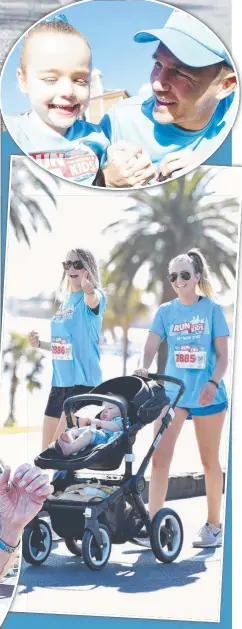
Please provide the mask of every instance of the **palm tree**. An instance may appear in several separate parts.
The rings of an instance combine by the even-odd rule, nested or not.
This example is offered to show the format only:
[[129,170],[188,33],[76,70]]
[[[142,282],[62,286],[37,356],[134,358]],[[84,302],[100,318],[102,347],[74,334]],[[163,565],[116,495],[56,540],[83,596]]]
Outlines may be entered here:
[[[115,278],[117,290],[124,285],[127,295],[137,273],[145,264],[148,268],[148,279],[144,290],[156,292],[159,303],[170,301],[175,295],[167,279],[167,268],[170,259],[192,247],[199,247],[210,264],[213,272],[221,283],[222,288],[229,288],[231,276],[235,277],[237,243],[238,237],[238,200],[230,198],[222,198],[207,192],[207,187],[217,173],[215,169],[200,168],[190,174],[150,190],[140,190],[129,195],[134,202],[125,212],[125,218],[110,225],[105,231],[115,230],[119,232],[119,242],[114,246],[107,264],[110,270],[110,281]],[[159,359],[159,369],[164,367],[167,349],[162,343]],[[123,231],[124,236],[121,242],[120,234]]]
[[19,371],[20,366],[25,362],[30,366],[30,370],[25,377],[27,384],[27,389],[31,392],[42,387],[38,379],[38,375],[42,372],[43,368],[42,362],[44,357],[40,355],[36,349],[30,347],[27,337],[12,331],[10,334],[9,344],[3,352],[3,371],[9,375],[10,379],[10,408],[8,417],[4,424],[6,426],[12,426],[16,423],[15,410],[15,404],[17,389],[20,382]]
[[[47,218],[44,207],[48,199],[56,207],[57,202],[54,191],[55,187],[58,188],[59,184],[59,179],[54,177],[48,173],[44,172],[38,167],[25,158],[14,158],[12,165],[12,170],[10,200],[10,221],[18,241],[24,240],[30,247],[30,241],[29,226],[36,232],[40,223],[48,230],[51,231],[51,226]],[[38,201],[35,196],[39,192]]]
[[104,315],[103,326],[103,331],[110,330],[115,339],[115,327],[121,327],[123,332],[122,346],[123,358],[123,376],[125,376],[126,372],[128,353],[128,335],[129,329],[134,321],[140,316],[147,314],[148,308],[142,301],[142,294],[141,290],[133,286],[129,292],[128,296],[125,296],[126,289],[124,285],[121,285],[117,291],[116,286],[112,276],[112,281],[110,282],[108,272],[103,272],[103,282],[106,287],[106,293],[108,297],[108,305]]

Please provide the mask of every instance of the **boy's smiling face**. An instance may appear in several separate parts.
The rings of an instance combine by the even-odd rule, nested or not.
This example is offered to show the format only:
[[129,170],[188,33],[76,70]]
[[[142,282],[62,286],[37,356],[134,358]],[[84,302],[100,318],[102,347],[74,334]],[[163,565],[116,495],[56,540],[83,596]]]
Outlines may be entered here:
[[85,40],[75,34],[57,33],[36,33],[29,39],[25,55],[25,68],[17,70],[17,75],[21,90],[29,96],[32,108],[38,115],[41,120],[61,134],[64,135],[69,127],[73,125],[75,121],[83,115],[88,105],[90,96],[91,62],[91,52]]

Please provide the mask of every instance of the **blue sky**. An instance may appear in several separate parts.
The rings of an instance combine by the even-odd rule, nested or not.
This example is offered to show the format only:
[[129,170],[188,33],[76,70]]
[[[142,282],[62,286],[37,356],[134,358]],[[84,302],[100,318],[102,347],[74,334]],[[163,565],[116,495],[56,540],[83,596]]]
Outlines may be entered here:
[[[148,82],[152,66],[152,55],[156,47],[156,43],[138,44],[133,41],[133,36],[138,30],[162,27],[172,10],[171,7],[158,3],[146,1],[125,2],[116,1],[82,2],[55,12],[55,14],[65,14],[69,22],[79,30],[84,33],[90,43],[93,54],[93,65],[102,71],[104,89],[114,89],[123,88],[127,90],[130,95],[135,95],[143,84]],[[20,41],[10,55],[6,64],[2,79],[2,110],[5,115],[12,115],[26,111],[29,107],[28,97],[21,94],[17,84],[16,71],[19,64],[19,58],[22,42]]]

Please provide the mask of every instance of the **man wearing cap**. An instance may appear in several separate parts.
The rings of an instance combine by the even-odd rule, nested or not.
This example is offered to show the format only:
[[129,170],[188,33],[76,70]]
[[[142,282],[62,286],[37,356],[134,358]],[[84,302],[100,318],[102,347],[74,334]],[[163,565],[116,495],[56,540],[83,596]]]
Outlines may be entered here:
[[[106,175],[106,185],[120,186],[135,185],[135,179],[138,170],[137,182],[142,184],[142,168],[148,182],[152,173],[148,156],[156,172],[156,181],[168,176],[177,171],[181,174],[187,172],[207,159],[223,142],[233,125],[237,111],[238,99],[235,91],[236,85],[236,77],[231,60],[221,41],[208,27],[190,15],[180,10],[173,10],[163,28],[138,32],[133,39],[139,43],[158,41],[158,46],[153,56],[154,66],[151,75],[152,96],[146,100],[139,96],[120,101],[104,116],[100,123],[106,135],[113,144],[121,141],[120,147],[125,157],[126,143],[133,144],[133,153],[128,153],[125,168],[117,158],[116,148],[109,148],[109,164]],[[143,153],[137,153],[138,147],[142,147]],[[112,150],[115,157],[112,164]]]

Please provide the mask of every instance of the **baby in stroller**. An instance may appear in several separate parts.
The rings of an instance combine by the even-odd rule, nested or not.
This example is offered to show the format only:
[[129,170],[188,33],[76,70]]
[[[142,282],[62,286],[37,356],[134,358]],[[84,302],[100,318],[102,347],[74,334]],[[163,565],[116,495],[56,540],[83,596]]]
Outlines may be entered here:
[[[145,474],[153,453],[174,416],[174,409],[185,389],[182,381],[165,375],[149,373],[145,379],[135,376],[118,377],[102,383],[86,394],[71,397],[66,400],[63,408],[70,431],[61,436],[61,439],[37,456],[34,463],[42,469],[49,469],[67,472],[63,488],[55,486],[55,493],[44,503],[44,511],[50,515],[52,527],[55,533],[65,540],[68,550],[81,557],[90,570],[99,570],[105,566],[109,558],[112,544],[122,544],[126,542],[139,543],[140,533],[143,529],[150,540],[152,551],[158,560],[167,563],[174,561],[181,551],[183,540],[183,530],[181,520],[176,512],[168,508],[160,509],[151,521],[142,496],[146,486]],[[26,527],[23,539],[23,555],[26,561],[33,565],[40,565],[48,558],[52,545],[52,536],[50,526],[42,518],[36,518]],[[133,449],[138,432],[145,426],[154,422],[160,418],[153,440],[138,467],[137,471],[133,473],[133,464],[135,460]],[[89,419],[78,419],[77,428],[73,426],[73,413],[93,403],[102,408],[95,419],[93,426]],[[161,381],[167,382],[176,388],[171,402]],[[79,474],[82,469],[92,470],[91,475],[81,478]],[[124,461],[124,468],[117,476],[113,475],[113,470],[118,470]],[[68,475],[76,470],[75,483]],[[89,440],[106,439],[96,445]],[[93,476],[93,472],[101,472],[101,476]],[[112,472],[111,476],[103,473]],[[84,424],[79,428],[79,422]]]
[[[105,444],[118,437],[123,433],[123,421],[120,415],[120,410],[118,406],[110,402],[105,402],[99,416],[93,419],[89,418],[80,418],[78,422],[79,424],[79,428],[75,427],[61,434],[56,443],[56,449],[59,446],[64,455],[76,454],[91,445],[95,445]],[[122,402],[126,410],[128,409],[128,402],[121,394],[115,397]],[[107,394],[113,397],[113,393],[110,392]]]

